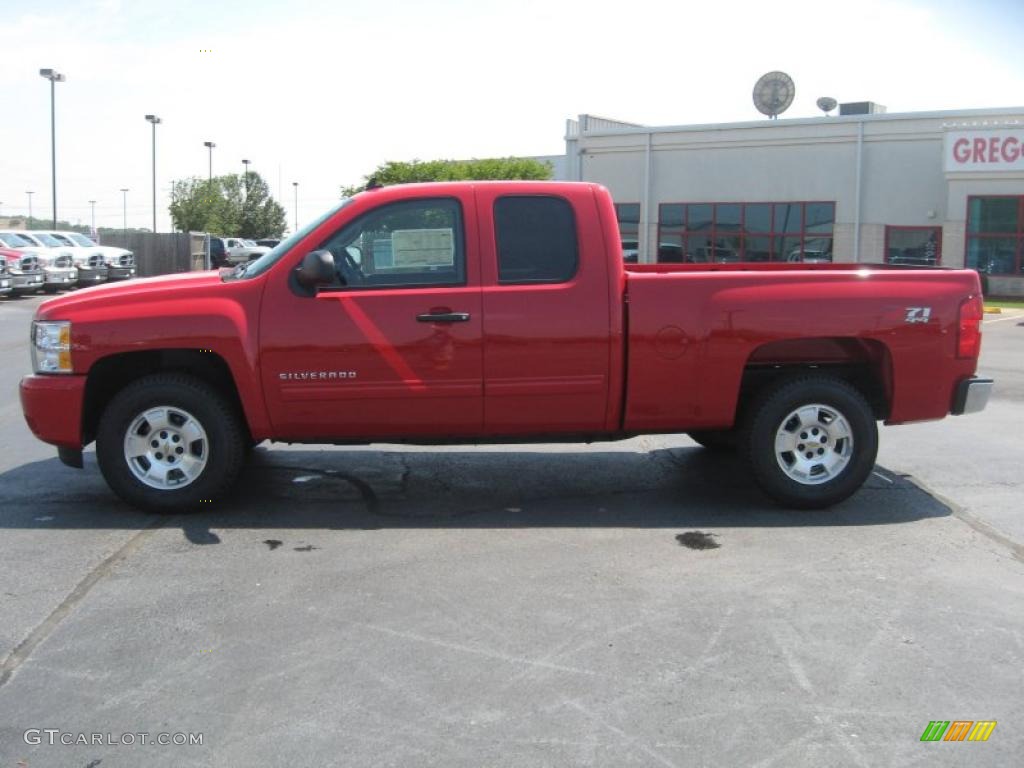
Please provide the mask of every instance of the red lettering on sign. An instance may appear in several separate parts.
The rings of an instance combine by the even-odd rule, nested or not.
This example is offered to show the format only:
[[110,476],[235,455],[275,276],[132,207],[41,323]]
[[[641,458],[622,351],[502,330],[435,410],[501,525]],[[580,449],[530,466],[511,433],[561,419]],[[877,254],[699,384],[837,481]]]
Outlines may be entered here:
[[1012,135],[1002,141],[1002,156],[1004,161],[1008,163],[1013,163],[1020,159],[1021,155],[1021,147],[1017,138]]
[[985,150],[987,142],[984,138],[975,138],[973,144],[973,162],[978,163],[985,163]]
[[953,156],[957,163],[965,163],[969,161],[970,157],[969,140],[965,138],[960,138],[953,144]]
[[988,147],[988,159],[990,163],[996,163],[1000,160],[998,154],[999,148],[999,138],[995,136],[989,138]]

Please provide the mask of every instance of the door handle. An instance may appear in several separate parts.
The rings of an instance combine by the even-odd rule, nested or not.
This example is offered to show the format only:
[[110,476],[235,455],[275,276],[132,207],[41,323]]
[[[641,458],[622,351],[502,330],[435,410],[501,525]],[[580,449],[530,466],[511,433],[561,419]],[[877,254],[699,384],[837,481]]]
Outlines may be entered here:
[[434,323],[445,323],[466,322],[470,320],[470,314],[465,312],[439,312],[435,313],[427,313],[416,315],[417,322]]

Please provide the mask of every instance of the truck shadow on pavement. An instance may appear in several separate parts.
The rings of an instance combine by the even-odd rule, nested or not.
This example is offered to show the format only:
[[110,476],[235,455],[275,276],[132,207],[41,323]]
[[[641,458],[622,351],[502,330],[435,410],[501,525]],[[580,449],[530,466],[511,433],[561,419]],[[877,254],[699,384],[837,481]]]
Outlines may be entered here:
[[117,499],[105,485],[91,452],[82,471],[65,468],[55,459],[26,464],[0,475],[0,496],[4,501],[0,529],[141,529],[161,524],[167,528],[181,527],[187,539],[196,544],[215,544],[221,540],[214,530],[253,529],[512,528],[546,527],[695,528],[888,525],[950,515],[950,509],[908,480],[879,467],[856,495],[832,509],[813,512],[786,510],[773,504],[757,490],[736,458],[692,447],[676,447],[645,452],[586,450],[549,451],[519,446],[495,449],[272,450],[256,448],[232,497],[215,507],[185,515],[157,516],[139,512]]

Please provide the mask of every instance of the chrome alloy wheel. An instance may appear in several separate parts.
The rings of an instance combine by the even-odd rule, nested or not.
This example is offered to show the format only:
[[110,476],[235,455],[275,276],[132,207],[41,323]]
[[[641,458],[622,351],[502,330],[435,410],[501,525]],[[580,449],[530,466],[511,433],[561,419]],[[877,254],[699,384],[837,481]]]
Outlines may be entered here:
[[160,406],[148,409],[133,419],[124,437],[124,458],[135,477],[144,484],[157,490],[169,490],[185,487],[197,479],[206,467],[209,457],[209,439],[201,423],[187,411],[173,406]]
[[845,416],[835,408],[821,404],[807,404],[793,411],[783,419],[776,431],[775,452],[779,466],[788,477],[802,485],[816,485],[835,479],[849,464],[853,455],[853,434],[849,423]]

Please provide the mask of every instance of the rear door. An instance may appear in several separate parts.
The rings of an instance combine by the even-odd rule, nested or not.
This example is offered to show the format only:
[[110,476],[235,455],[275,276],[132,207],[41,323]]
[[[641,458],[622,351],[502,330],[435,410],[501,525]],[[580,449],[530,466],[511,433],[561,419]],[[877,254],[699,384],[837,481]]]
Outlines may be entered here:
[[451,195],[408,198],[380,204],[346,223],[316,247],[331,251],[340,280],[312,295],[303,295],[286,276],[269,284],[261,309],[262,380],[272,421],[278,436],[305,439],[371,439],[478,435],[482,427],[482,319],[475,207],[471,187]]
[[611,339],[607,261],[593,191],[588,186],[562,187],[540,184],[509,194],[499,185],[478,185],[477,202],[480,211],[484,330],[485,433],[492,435],[589,433],[605,431],[609,396]]

